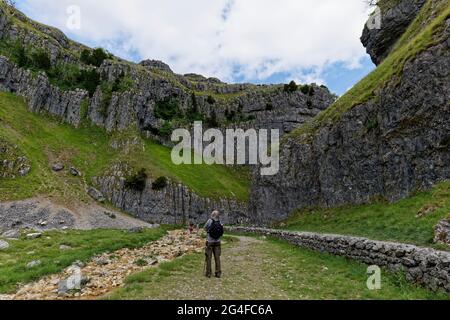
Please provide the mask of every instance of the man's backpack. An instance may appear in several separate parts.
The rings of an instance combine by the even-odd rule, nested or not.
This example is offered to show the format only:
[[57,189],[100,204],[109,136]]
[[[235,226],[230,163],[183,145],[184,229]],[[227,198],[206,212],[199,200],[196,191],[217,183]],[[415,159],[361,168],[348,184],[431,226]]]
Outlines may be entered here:
[[224,230],[223,225],[219,222],[221,221],[213,221],[210,227],[209,228],[209,232],[208,232],[212,239],[213,238],[215,240],[219,240],[224,234]]

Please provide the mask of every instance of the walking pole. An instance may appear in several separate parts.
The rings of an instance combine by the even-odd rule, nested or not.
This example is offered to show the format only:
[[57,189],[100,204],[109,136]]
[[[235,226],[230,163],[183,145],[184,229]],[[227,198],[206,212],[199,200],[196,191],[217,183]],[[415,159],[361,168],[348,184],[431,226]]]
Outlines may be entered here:
[[205,246],[205,257],[204,264],[203,275],[206,276],[207,261],[207,257],[206,252],[207,248]]

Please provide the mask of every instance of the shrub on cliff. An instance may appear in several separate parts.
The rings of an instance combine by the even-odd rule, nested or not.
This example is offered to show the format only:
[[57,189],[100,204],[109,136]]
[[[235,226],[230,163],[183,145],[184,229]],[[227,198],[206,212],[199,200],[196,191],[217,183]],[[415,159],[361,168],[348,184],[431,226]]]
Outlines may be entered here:
[[51,60],[50,56],[46,51],[42,50],[39,50],[32,53],[32,66],[37,69],[40,70],[48,71],[51,67]]
[[304,94],[307,95],[305,94],[309,94],[310,89],[309,85],[304,85],[300,87],[300,91]]
[[142,167],[136,174],[131,176],[126,179],[125,184],[125,188],[133,190],[142,192],[145,189],[146,185],[147,175],[146,170]]
[[80,58],[81,62],[82,62],[88,65],[92,65],[98,67],[100,67],[104,60],[108,59],[109,57],[108,53],[103,49],[102,48],[98,48],[91,52],[87,49],[84,49],[81,53]]
[[180,111],[179,100],[175,98],[171,98],[160,101],[157,102],[155,108],[155,116],[160,119],[162,119],[168,121],[172,120],[180,116]]
[[99,73],[95,70],[81,70],[79,75],[78,80],[80,87],[88,91],[90,96],[92,96],[95,92],[97,87],[100,83],[100,77]]
[[284,92],[292,93],[298,90],[298,86],[295,81],[291,81],[290,83],[285,85],[284,88]]
[[173,127],[171,123],[172,122],[166,121],[163,126],[159,129],[158,128],[157,133],[159,136],[166,137],[170,137],[173,131]]
[[18,67],[28,67],[30,63],[30,59],[28,55],[24,46],[20,42],[16,42],[12,47],[12,60],[17,63]]
[[169,180],[165,177],[164,176],[157,178],[152,184],[152,189],[155,190],[161,190],[167,187],[168,181]]
[[210,95],[206,98],[208,99],[206,100],[208,104],[212,104],[211,105],[216,103],[216,101],[214,97]]

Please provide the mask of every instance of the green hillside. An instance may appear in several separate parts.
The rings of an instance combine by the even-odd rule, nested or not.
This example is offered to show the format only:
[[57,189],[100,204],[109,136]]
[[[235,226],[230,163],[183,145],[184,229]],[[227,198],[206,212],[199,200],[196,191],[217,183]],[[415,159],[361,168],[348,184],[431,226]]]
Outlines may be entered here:
[[[163,176],[169,177],[187,186],[201,196],[216,198],[221,197],[247,200],[249,193],[249,173],[242,169],[234,169],[223,166],[191,165],[176,166],[172,163],[170,155],[171,150],[147,139],[142,139],[137,133],[129,132],[108,134],[102,129],[87,123],[77,129],[49,116],[34,114],[28,111],[23,100],[11,94],[0,92],[0,137],[12,144],[16,144],[19,148],[32,162],[32,169],[29,175],[20,178],[0,180],[0,201],[29,198],[38,195],[51,195],[65,199],[86,199],[84,188],[84,182],[89,184],[92,177],[100,175],[113,164],[122,161],[127,161],[136,171],[145,168],[149,176],[156,178]],[[83,179],[73,177],[68,174],[56,174],[51,170],[51,166],[56,160],[65,162],[67,168],[71,164],[83,173]],[[110,146],[112,141],[125,140],[130,137],[138,137],[140,143],[128,152],[118,149],[114,149]]]
[[441,220],[449,215],[450,209],[450,182],[445,182],[438,185],[432,190],[428,192],[424,192],[392,204],[384,202],[358,206],[346,206],[341,208],[300,210],[294,213],[289,219],[278,225],[284,229],[326,233],[333,233],[367,237],[373,239],[404,242],[425,246],[433,246],[434,226]]

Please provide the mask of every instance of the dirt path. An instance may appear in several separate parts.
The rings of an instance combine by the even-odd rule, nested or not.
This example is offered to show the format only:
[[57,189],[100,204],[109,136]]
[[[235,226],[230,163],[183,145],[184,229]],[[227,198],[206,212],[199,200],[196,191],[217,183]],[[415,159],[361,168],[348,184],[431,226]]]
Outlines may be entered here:
[[186,268],[173,272],[156,286],[155,285],[143,286],[143,289],[135,294],[128,292],[121,296],[120,290],[109,297],[113,299],[136,299],[181,300],[188,299],[227,300],[237,300],[255,299],[259,300],[274,299],[288,299],[287,294],[272,284],[273,280],[265,271],[266,267],[275,264],[274,258],[265,253],[264,241],[249,237],[236,237],[234,241],[224,243],[222,260],[223,264],[223,279],[209,279],[203,276],[203,269],[204,263],[203,254],[192,256],[192,261],[181,263],[187,264]]
[[164,298],[179,299],[203,299],[216,300],[239,299],[281,299],[288,298],[284,293],[271,284],[271,279],[267,277],[263,267],[275,263],[272,258],[266,255],[262,249],[263,241],[255,238],[247,237],[238,237],[238,241],[232,242],[230,247],[225,247],[223,251],[223,269],[224,277],[221,279],[206,279],[201,272],[195,274],[189,279],[180,282],[178,286],[167,291]]

